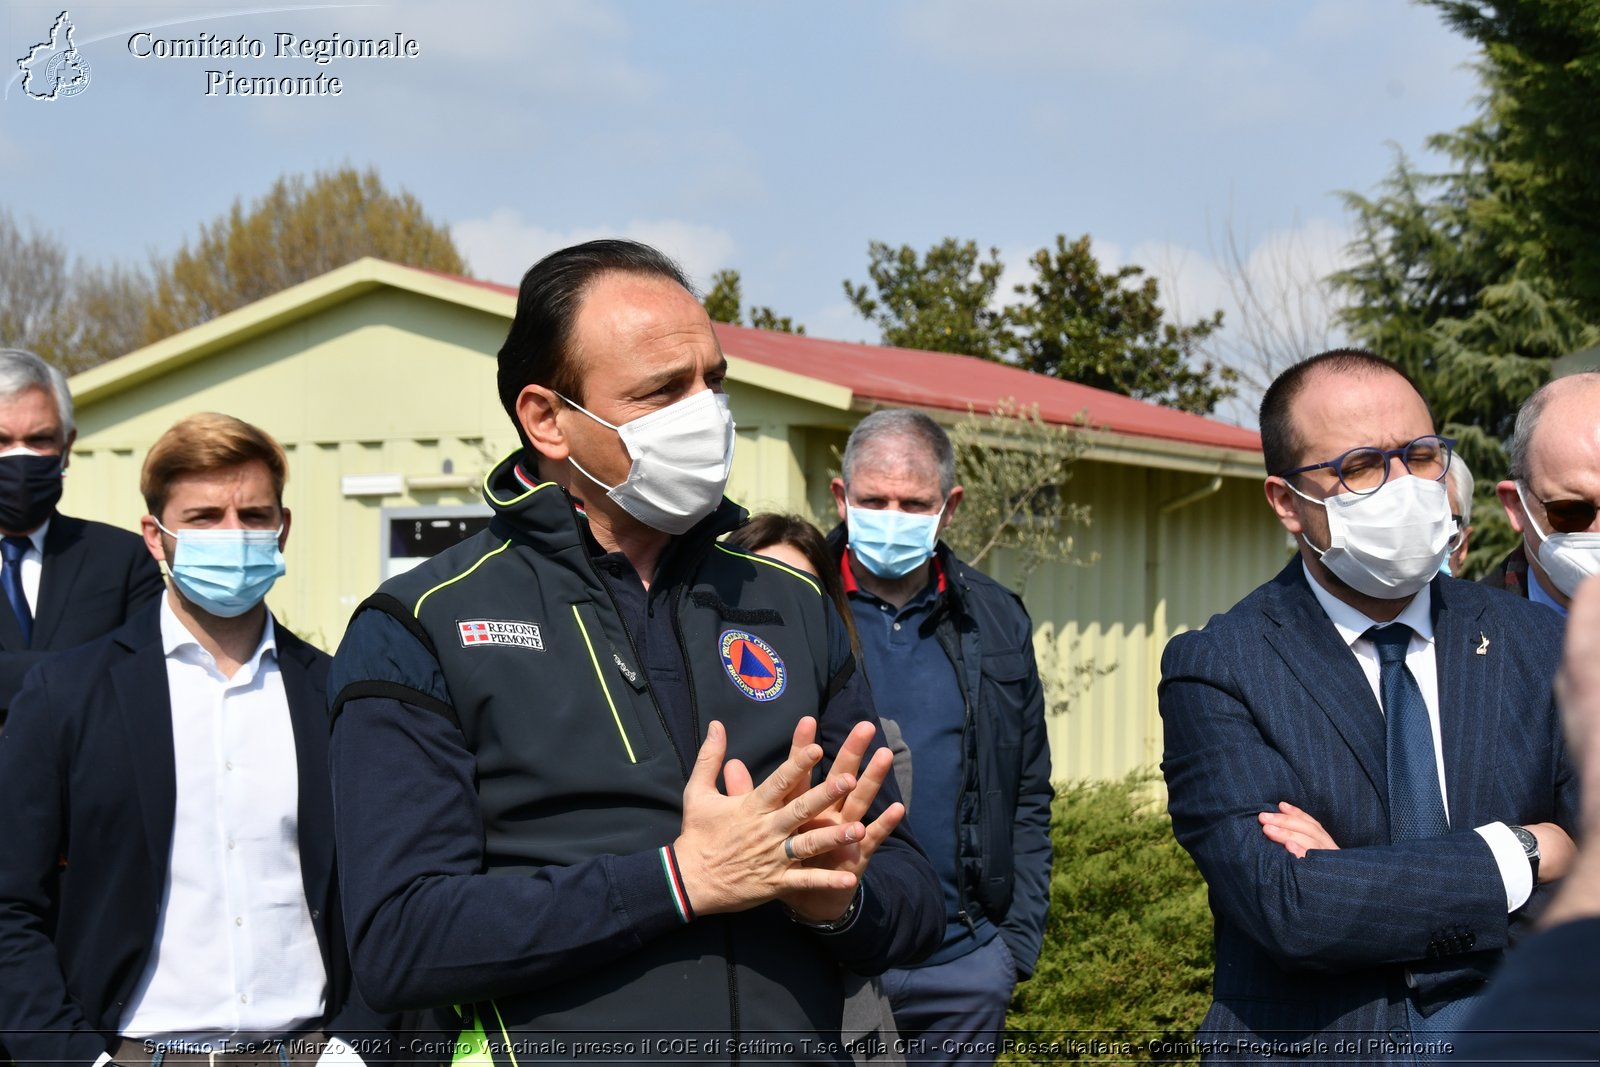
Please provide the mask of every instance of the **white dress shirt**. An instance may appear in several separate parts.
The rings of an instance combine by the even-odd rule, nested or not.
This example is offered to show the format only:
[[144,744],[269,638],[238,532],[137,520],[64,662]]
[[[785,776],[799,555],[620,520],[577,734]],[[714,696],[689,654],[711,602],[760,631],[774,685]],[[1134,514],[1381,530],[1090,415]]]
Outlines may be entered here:
[[26,536],[31,545],[23,554],[20,562],[22,586],[31,614],[36,618],[38,613],[39,595],[42,573],[42,550],[51,519],[47,519],[43,524]]
[[324,1013],[327,978],[304,892],[298,845],[298,781],[295,740],[275,647],[275,628],[269,614],[254,655],[229,679],[172,611],[170,590],[163,595],[160,622],[171,703],[176,780],[173,834],[153,953],[121,1019],[120,1032],[127,1037],[180,1039],[200,1050],[222,1048],[227,1041],[279,1036],[301,1029]]
[[[1431,617],[1431,587],[1424,586],[1392,622],[1408,625],[1413,631],[1406,655],[1406,665],[1418,685],[1429,715],[1438,780],[1447,820],[1449,808],[1442,741],[1435,643]],[[1375,643],[1364,635],[1371,627],[1384,625],[1333,596],[1317,582],[1302,560],[1306,579],[1318,602],[1356,658],[1381,709],[1380,666]],[[1506,823],[1496,822],[1474,828],[1492,850],[1506,890],[1508,913],[1525,905],[1533,889],[1531,866],[1522,847]]]

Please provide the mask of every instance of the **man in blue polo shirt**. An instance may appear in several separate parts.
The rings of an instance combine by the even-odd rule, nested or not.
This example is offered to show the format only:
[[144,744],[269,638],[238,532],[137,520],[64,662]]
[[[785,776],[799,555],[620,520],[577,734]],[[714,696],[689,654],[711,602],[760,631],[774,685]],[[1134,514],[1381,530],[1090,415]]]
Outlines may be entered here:
[[878,411],[860,422],[848,440],[840,478],[831,483],[842,524],[831,534],[880,714],[898,721],[913,760],[916,802],[907,819],[943,882],[947,924],[941,947],[921,964],[887,972],[883,979],[909,1059],[918,1063],[994,1061],[1014,984],[1032,973],[1040,951],[1050,873],[1050,762],[1042,693],[1032,648],[1032,624],[1017,596],[956,558],[938,536],[961,502],[950,441],[941,427],[921,411]]

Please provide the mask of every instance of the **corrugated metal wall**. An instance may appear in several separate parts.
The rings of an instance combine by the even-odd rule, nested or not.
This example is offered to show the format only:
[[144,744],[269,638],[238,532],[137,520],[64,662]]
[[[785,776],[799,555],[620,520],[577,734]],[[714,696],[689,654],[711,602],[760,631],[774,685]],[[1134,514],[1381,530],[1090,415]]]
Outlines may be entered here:
[[[1059,779],[1115,777],[1160,762],[1161,730],[1155,699],[1161,649],[1171,634],[1200,626],[1271,576],[1288,557],[1283,532],[1267,507],[1258,481],[1225,477],[1214,493],[1163,515],[1162,506],[1210,487],[1210,477],[1081,460],[1066,495],[1091,507],[1091,523],[1078,534],[1079,558],[1094,561],[1084,566],[1054,565],[1038,569],[1020,590],[1035,624],[1040,670],[1057,680],[1054,697],[1063,697],[1074,666],[1092,663],[1102,673],[1049,719],[1055,775]],[[1013,562],[1002,558],[991,571],[1004,582],[1015,577]]]

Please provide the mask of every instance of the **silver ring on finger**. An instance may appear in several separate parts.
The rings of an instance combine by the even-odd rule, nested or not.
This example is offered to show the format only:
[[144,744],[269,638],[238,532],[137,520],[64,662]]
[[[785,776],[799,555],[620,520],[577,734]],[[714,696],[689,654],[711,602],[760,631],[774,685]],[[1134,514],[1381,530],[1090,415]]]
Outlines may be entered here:
[[783,851],[790,862],[798,862],[800,858],[797,854],[794,847],[795,836],[791,835],[783,840]]

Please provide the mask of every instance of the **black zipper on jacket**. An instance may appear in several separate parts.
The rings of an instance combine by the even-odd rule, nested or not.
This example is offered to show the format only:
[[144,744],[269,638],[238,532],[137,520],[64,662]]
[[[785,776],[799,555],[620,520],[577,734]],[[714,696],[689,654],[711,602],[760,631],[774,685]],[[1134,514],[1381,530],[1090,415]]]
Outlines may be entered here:
[[[640,655],[626,620],[608,583],[595,567],[587,549],[588,542],[575,510],[569,506],[569,515],[577,533],[585,565],[597,584],[602,588],[627,641],[629,651],[639,670],[645,673],[646,691],[667,741],[667,746],[673,750],[677,758],[682,776],[687,785],[690,772],[689,766],[673,741],[671,729],[649,683],[648,666]],[[650,611],[648,588],[646,592],[646,610]]]
[[[698,741],[701,730],[697,696],[688,650],[682,631],[681,616],[693,575],[686,575],[673,605],[671,622],[683,665],[691,715],[692,736]],[[647,590],[647,610],[653,613],[653,609],[649,604]]]
[[[681,614],[694,574],[686,574],[673,605],[671,622],[682,660],[689,700],[693,737],[698,739],[701,731],[697,698],[688,649],[682,633]],[[738,1040],[740,1036],[740,1007],[735,944],[731,925],[724,921],[723,926],[729,1007],[730,1034],[734,1043],[729,1055],[729,1063],[734,1064],[741,1062],[738,1050]],[[647,610],[653,611],[649,604],[647,591]]]
[[[591,573],[603,588],[627,640],[634,660],[646,674],[646,688],[670,747],[676,754],[686,784],[691,770],[673,740],[673,735],[649,681],[647,664],[638,652],[625,618],[608,584],[595,568],[586,550],[583,557]],[[693,737],[698,740],[700,732],[698,704],[688,649],[682,633],[681,611],[694,575],[686,574],[672,605],[672,626],[682,662],[689,699]],[[741,1062],[737,1047],[740,1030],[740,1013],[735,946],[731,927],[722,917],[718,917],[724,936],[729,1007],[730,1033],[734,1044],[728,1062],[735,1064]],[[645,591],[646,617],[653,617],[655,604],[648,587]],[[583,528],[577,527],[580,543],[586,545]],[[579,521],[575,511],[570,511],[575,528]]]
[[[965,923],[972,935],[976,937],[976,923],[970,912],[966,887],[966,873],[961,844],[961,805],[967,789],[969,773],[973,772],[969,757],[973,743],[974,715],[958,650],[959,638],[952,620],[947,631],[942,621],[936,626],[940,645],[950,661],[963,699],[964,719],[961,740],[961,769],[960,788],[955,799],[955,863],[958,898],[958,918]],[[976,799],[980,835],[983,827],[983,790],[980,782]]]

